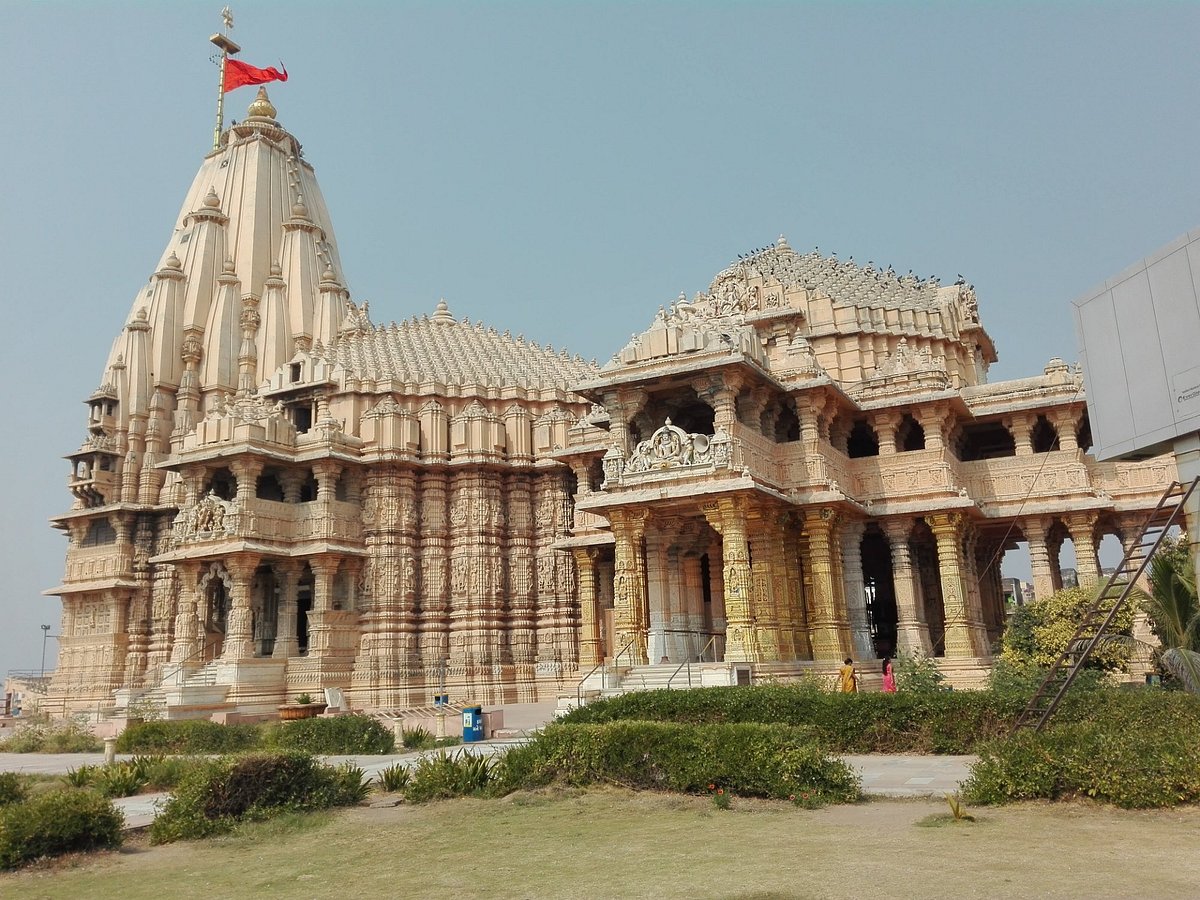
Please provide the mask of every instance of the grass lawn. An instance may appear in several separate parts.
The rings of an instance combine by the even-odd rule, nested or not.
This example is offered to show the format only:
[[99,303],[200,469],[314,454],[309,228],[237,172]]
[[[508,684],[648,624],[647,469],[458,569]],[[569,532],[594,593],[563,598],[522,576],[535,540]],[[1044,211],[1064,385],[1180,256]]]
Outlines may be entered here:
[[0,877],[3,898],[106,898],[163,900],[167,898],[456,897],[823,897],[1078,897],[1191,896],[1195,890],[1193,862],[1200,851],[1200,808],[1134,813],[1083,804],[1035,804],[993,809],[972,809],[976,823],[953,823],[943,802],[881,801],[805,812],[785,803],[736,800],[732,812],[718,812],[706,798],[630,793],[613,789],[582,793],[520,794],[501,801],[460,800],[423,806],[354,809],[256,826],[239,835],[206,842],[149,847],[138,837],[123,851],[77,857]]

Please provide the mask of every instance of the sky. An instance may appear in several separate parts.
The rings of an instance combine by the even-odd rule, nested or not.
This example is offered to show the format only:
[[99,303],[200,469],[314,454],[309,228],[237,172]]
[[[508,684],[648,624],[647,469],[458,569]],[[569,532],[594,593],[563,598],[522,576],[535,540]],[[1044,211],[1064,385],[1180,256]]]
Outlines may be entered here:
[[[369,300],[377,324],[431,311],[442,296],[454,313],[604,361],[679,293],[701,291],[729,261],[784,234],[800,251],[814,247],[951,282],[962,273],[978,290],[982,319],[1000,351],[991,380],[1038,374],[1051,357],[1078,358],[1070,301],[1200,222],[1194,87],[1200,80],[1200,6],[1178,3],[327,3],[237,4],[233,36],[252,65],[287,65],[290,81],[269,87],[280,121],[302,141],[332,215],[346,279],[356,301]],[[85,398],[99,383],[107,351],[167,243],[182,198],[211,142],[217,78],[207,37],[220,28],[220,3],[27,3],[6,5],[0,47],[11,80],[0,96],[0,262],[4,275],[0,304],[10,349],[0,356],[10,423],[0,444],[7,488],[0,516],[0,670],[40,668],[43,623],[58,631],[59,602],[39,595],[60,580],[66,543],[46,520],[70,508],[64,459],[84,438]],[[230,94],[227,116],[241,119],[254,89]]]

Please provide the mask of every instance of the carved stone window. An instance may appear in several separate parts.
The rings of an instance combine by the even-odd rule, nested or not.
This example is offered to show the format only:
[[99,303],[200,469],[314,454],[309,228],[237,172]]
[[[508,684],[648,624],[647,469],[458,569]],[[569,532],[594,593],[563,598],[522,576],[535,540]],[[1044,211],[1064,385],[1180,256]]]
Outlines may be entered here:
[[905,413],[896,431],[896,447],[899,452],[906,452],[924,450],[926,446],[924,427],[914,419],[911,414]]
[[92,547],[106,545],[115,543],[117,538],[116,532],[106,518],[91,521],[81,544],[84,547]]
[[859,458],[879,455],[879,439],[877,434],[866,420],[860,419],[854,422],[850,429],[847,439],[846,451],[849,458]]
[[1033,452],[1038,453],[1048,452],[1060,449],[1059,436],[1057,430],[1047,419],[1044,415],[1039,415],[1031,431],[1031,441]]

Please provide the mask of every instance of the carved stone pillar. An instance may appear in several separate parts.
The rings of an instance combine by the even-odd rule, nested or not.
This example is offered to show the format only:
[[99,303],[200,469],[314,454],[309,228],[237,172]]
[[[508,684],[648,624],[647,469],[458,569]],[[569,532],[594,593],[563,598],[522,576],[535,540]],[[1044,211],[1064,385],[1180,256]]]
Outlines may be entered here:
[[320,460],[314,464],[313,469],[318,488],[317,501],[323,503],[330,503],[335,499],[337,481],[343,466],[332,460]]
[[752,578],[747,537],[747,523],[745,502],[730,498],[725,498],[705,506],[704,513],[710,524],[722,535],[722,552],[724,568],[726,635],[725,660],[755,662],[761,658],[751,604]]
[[871,422],[876,431],[879,441],[879,456],[891,456],[897,453],[896,434],[899,421],[899,415],[895,410],[876,412],[871,418]]
[[[232,579],[232,585],[226,635],[223,643],[222,660],[248,659],[254,657],[251,599],[251,585],[261,557],[256,554],[237,554],[227,559],[224,564]],[[242,480],[239,475],[239,495]]]
[[299,503],[303,485],[306,480],[306,473],[296,470],[286,470],[280,473],[279,478],[283,493],[284,502],[291,504]]
[[834,543],[835,511],[827,506],[819,509],[805,510],[804,530],[807,537],[808,555],[806,568],[811,574],[812,590],[810,600],[809,628],[814,659],[820,661],[840,661],[849,655],[852,644]]
[[610,517],[615,541],[614,588],[614,624],[615,640],[614,655],[621,654],[623,664],[644,664],[648,661],[647,652],[648,626],[643,575],[643,546],[645,535],[645,511],[614,510]]
[[298,631],[298,611],[297,594],[301,565],[298,561],[289,559],[276,562],[274,568],[278,580],[280,596],[277,633],[272,655],[275,659],[286,659],[299,656]]
[[936,403],[920,407],[915,411],[917,419],[921,425],[924,432],[926,450],[941,451],[945,449],[944,435],[947,428],[949,411],[942,403]]
[[594,548],[574,548],[574,554],[578,576],[581,621],[580,636],[580,667],[591,667],[601,663],[601,613],[599,607],[596,578],[596,561],[598,554]]
[[865,586],[862,568],[861,543],[866,524],[859,521],[847,521],[839,528],[839,539],[842,563],[844,594],[851,635],[852,651],[855,658],[861,660],[875,659],[875,653],[867,615]]
[[308,617],[309,625],[309,656],[318,658],[327,655],[331,648],[329,614],[332,610],[333,581],[339,568],[339,560],[335,557],[327,555],[311,557],[308,561],[313,574],[313,605]]
[[1077,410],[1069,407],[1058,411],[1053,416],[1052,421],[1058,432],[1060,450],[1067,451],[1079,451],[1077,432],[1079,422]]
[[786,581],[787,601],[787,615],[781,621],[781,630],[787,628],[791,633],[785,644],[791,652],[790,660],[812,660],[812,651],[809,636],[804,587],[804,575],[799,544],[802,538],[796,529],[794,516],[780,517],[780,535],[782,551],[782,564]]
[[935,536],[945,621],[945,656],[950,657],[978,657],[986,653],[978,627],[970,621],[968,592],[963,580],[963,563],[961,551],[963,522],[962,515],[954,512],[925,517]]
[[1095,533],[1097,517],[1094,513],[1077,513],[1067,517],[1065,522],[1075,548],[1077,577],[1079,585],[1091,584],[1099,580],[1100,574]]
[[256,494],[257,480],[263,469],[263,463],[256,459],[241,458],[234,461],[231,465],[231,469],[236,479],[237,484],[236,499],[240,509],[245,510]]
[[897,639],[900,650],[904,652],[932,655],[932,645],[929,630],[919,596],[909,543],[912,526],[911,521],[889,520],[883,523],[889,541],[893,574],[893,583],[898,612]]
[[780,562],[777,555],[777,540],[770,510],[751,518],[748,534],[750,554],[753,559],[751,590],[752,607],[751,618],[754,624],[754,632],[759,661],[776,661],[783,658],[780,637],[780,623],[781,617],[779,606],[782,599],[782,587],[777,578]]
[[1041,519],[1031,518],[1023,521],[1021,528],[1028,542],[1031,562],[1032,580],[1035,598],[1039,600],[1047,598],[1055,592],[1055,582],[1047,540],[1047,527]]
[[171,662],[176,665],[191,662],[198,666],[198,656],[201,650],[200,621],[196,611],[203,602],[198,585],[201,564],[193,561],[182,561],[176,567],[179,574],[178,587],[177,613],[174,630],[175,635],[171,656]]
[[1023,413],[1012,416],[1011,420],[1003,423],[1009,425],[1014,440],[1016,456],[1029,456],[1033,455],[1032,438],[1032,430],[1035,419],[1032,414]]

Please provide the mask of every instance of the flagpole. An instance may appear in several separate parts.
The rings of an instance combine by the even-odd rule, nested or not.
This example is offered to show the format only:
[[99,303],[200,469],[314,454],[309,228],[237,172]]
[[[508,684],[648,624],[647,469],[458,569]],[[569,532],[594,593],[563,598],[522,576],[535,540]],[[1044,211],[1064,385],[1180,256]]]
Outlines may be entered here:
[[210,37],[210,42],[217,46],[221,51],[216,120],[213,141],[213,150],[219,149],[220,136],[223,130],[223,106],[225,91],[225,82],[226,66],[229,55],[239,53],[241,48],[229,36],[229,31],[233,26],[232,14],[227,6],[222,11],[222,16],[226,31],[222,33],[215,34]]

